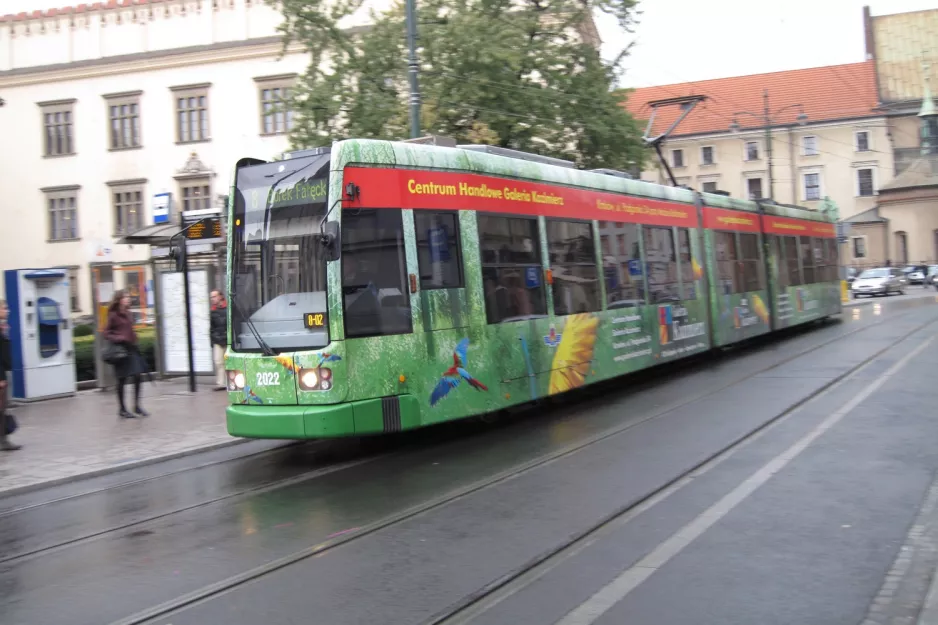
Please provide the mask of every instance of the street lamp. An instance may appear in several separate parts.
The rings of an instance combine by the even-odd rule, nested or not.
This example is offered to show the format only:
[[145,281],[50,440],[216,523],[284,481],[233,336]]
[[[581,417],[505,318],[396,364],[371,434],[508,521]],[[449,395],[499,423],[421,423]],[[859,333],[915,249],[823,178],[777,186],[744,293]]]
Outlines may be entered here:
[[764,125],[769,181],[769,199],[774,201],[774,180],[772,166],[772,143],[771,130],[773,122],[773,117],[777,117],[783,112],[791,108],[799,108],[801,112],[797,115],[796,120],[799,126],[804,126],[808,120],[808,116],[806,115],[802,104],[793,104],[785,106],[771,114],[769,104],[769,93],[766,88],[763,95],[764,108],[762,113],[755,113],[746,111],[742,111],[734,113],[734,118],[729,127],[729,131],[736,133],[741,129],[736,117],[742,115],[748,115],[761,120]]

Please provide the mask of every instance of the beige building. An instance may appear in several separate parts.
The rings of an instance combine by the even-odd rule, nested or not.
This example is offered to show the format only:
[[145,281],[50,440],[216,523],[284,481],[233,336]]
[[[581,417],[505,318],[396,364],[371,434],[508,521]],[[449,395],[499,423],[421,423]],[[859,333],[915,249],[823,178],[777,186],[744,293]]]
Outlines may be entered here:
[[938,112],[934,100],[938,63],[938,49],[928,43],[938,40],[938,10],[921,11],[872,17],[866,7],[864,17],[867,58],[875,64],[879,108],[886,117],[890,140],[894,155],[894,178],[881,187],[876,207],[849,219],[848,243],[844,246],[842,257],[846,263],[860,267],[884,264],[931,263],[938,261]]
[[120,237],[153,222],[154,208],[169,198],[171,220],[179,211],[222,206],[231,184],[235,161],[245,155],[268,159],[286,151],[293,118],[276,106],[299,74],[308,68],[308,55],[296,49],[281,57],[282,42],[277,30],[282,16],[266,3],[256,0],[172,0],[141,3],[100,3],[0,17],[0,134],[4,139],[0,179],[4,199],[0,207],[7,228],[0,230],[0,268],[68,267],[72,276],[72,313],[91,313],[92,276],[113,275],[115,287],[135,290],[144,309],[150,275],[150,246],[116,244]]
[[[858,267],[938,262],[938,167],[934,137],[938,137],[938,115],[932,113],[938,57],[938,49],[926,42],[938,41],[938,9],[874,17],[863,8],[866,60],[859,63],[644,88],[629,93],[626,106],[640,121],[650,119],[653,101],[695,95],[707,97],[677,127],[663,145],[664,155],[678,183],[703,191],[721,191],[738,198],[772,198],[779,202],[819,208],[827,196],[837,205],[846,237],[841,246],[841,264]],[[675,107],[657,109],[652,135],[667,129],[681,112]],[[641,178],[670,185],[665,169],[654,159]]]
[[[874,207],[880,186],[892,179],[893,158],[885,115],[877,109],[875,68],[872,62],[860,63],[704,81],[638,89],[628,95],[627,107],[638,119],[649,120],[652,110],[650,102],[683,96],[698,95],[706,97],[675,129],[663,145],[664,155],[678,183],[707,192],[722,191],[731,196],[750,199],[771,198],[778,202],[818,208],[826,196],[835,202],[842,216],[849,217]],[[680,113],[677,106],[657,109],[652,135],[668,128]],[[655,159],[641,178],[669,185],[667,172]]]

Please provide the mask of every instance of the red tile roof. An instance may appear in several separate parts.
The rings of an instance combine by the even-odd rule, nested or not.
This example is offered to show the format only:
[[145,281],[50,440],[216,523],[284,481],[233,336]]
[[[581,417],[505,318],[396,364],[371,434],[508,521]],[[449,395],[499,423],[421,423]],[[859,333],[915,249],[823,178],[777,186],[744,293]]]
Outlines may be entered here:
[[85,3],[56,9],[40,10],[0,16],[0,22],[17,22],[45,18],[50,18],[62,15],[79,14],[101,10],[136,7],[163,3],[169,0],[108,0],[104,2]]
[[[627,95],[626,107],[637,119],[647,122],[652,111],[647,102],[691,95],[706,95],[709,99],[698,104],[673,132],[671,136],[724,132],[728,130],[736,112],[746,111],[763,114],[763,90],[769,90],[769,103],[773,124],[794,124],[800,111],[796,104],[802,104],[809,123],[876,116],[873,109],[878,106],[875,66],[872,61],[859,63],[708,80],[636,89]],[[679,114],[679,107],[671,105],[659,108],[652,133],[665,131]],[[741,115],[736,118],[742,129],[762,127],[764,122],[749,115]],[[776,116],[778,110],[791,106]]]

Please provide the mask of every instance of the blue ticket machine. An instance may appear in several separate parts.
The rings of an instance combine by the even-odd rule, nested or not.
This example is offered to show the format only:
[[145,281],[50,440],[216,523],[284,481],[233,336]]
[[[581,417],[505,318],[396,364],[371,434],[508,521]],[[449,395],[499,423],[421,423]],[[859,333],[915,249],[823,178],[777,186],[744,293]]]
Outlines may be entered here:
[[70,395],[76,392],[76,376],[72,325],[69,316],[70,289],[67,271],[63,269],[22,269],[5,271],[5,290],[9,311],[9,326],[13,368],[11,384],[13,398],[22,401],[30,401]]

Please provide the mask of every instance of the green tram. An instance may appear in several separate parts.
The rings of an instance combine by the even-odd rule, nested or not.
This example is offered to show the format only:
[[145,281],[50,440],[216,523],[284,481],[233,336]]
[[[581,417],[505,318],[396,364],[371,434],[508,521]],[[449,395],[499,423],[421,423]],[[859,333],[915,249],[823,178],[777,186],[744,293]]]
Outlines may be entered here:
[[229,323],[227,428],[234,437],[297,439],[389,433],[492,412],[842,312],[834,225],[819,212],[791,206],[747,201],[633,180],[615,172],[578,170],[562,161],[480,146],[443,147],[404,142],[347,140],[270,163],[246,158],[237,163],[228,224]]

